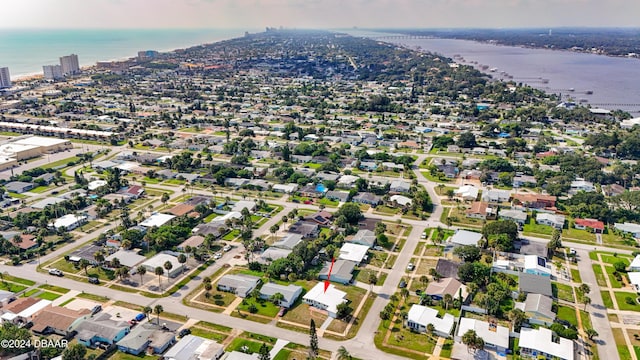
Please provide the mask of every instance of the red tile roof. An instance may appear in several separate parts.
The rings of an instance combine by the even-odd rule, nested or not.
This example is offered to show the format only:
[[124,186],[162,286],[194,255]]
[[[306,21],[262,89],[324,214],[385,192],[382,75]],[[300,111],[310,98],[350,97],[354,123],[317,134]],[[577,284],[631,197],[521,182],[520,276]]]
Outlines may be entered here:
[[605,224],[601,221],[594,219],[575,219],[575,224],[578,225],[591,228],[594,229],[600,230],[604,230]]

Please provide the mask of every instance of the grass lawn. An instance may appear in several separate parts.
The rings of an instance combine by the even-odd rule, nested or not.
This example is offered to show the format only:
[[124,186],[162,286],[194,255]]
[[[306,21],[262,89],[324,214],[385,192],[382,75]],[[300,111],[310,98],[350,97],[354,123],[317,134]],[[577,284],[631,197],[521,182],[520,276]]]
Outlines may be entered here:
[[249,308],[251,304],[255,304],[255,307],[259,310],[254,314],[256,314],[272,318],[276,316],[279,311],[279,307],[274,304],[270,301],[264,300],[260,300],[256,301],[254,298],[248,299],[245,298],[241,304],[237,308],[246,313],[250,313]]
[[191,327],[190,329],[192,335],[214,340],[221,342],[225,340],[228,336],[228,335],[221,334],[216,332],[207,330],[197,327]]
[[76,155],[72,157],[53,162],[42,165],[41,168],[45,169],[54,168],[60,166],[66,165],[70,162],[76,162],[80,160]]
[[[204,292],[196,298],[196,300],[207,303],[223,307],[230,305],[234,301],[236,297],[233,293],[221,291],[216,290],[215,285],[210,292],[209,291],[210,295],[207,299]],[[194,291],[198,292],[203,288],[198,288]]]
[[4,283],[0,283],[0,290],[4,290],[16,293],[24,290],[27,288],[26,286],[18,285],[11,283],[6,283],[2,282]]
[[619,355],[621,359],[631,359],[631,355],[629,349],[626,344],[626,342],[624,336],[622,332],[623,330],[619,328],[612,328],[612,330]]
[[580,316],[582,323],[584,329],[593,328],[592,323],[589,315],[590,314],[583,310],[580,310]]
[[59,293],[64,294],[65,294],[71,290],[64,288],[52,285],[44,284],[46,285],[42,285],[38,287],[45,290],[48,290]]
[[232,328],[221,325],[208,322],[204,321],[200,321],[194,325],[198,326],[216,331],[225,333],[230,334],[233,330]]
[[78,293],[77,297],[86,299],[94,301],[103,303],[109,301],[109,298],[106,297],[93,294],[85,293],[84,292],[79,294]]
[[575,309],[571,307],[560,305],[558,308],[557,317],[560,319],[566,320],[567,321],[575,326],[578,326],[578,322]]
[[381,283],[380,278],[377,277],[377,271],[372,270],[364,268],[359,270],[357,276],[356,275],[356,280],[362,282],[366,284],[369,284],[369,278],[371,274],[375,275],[377,280],[375,285],[380,285]]
[[[618,307],[621,310],[640,311],[640,304],[638,304],[637,299],[638,295],[634,293],[622,292],[614,292],[614,296],[615,296]],[[630,298],[631,303],[627,303],[627,298]]]
[[631,262],[631,257],[627,257],[623,255],[616,254],[600,253],[600,256],[602,260],[602,262],[612,265],[617,262],[621,261],[625,263],[625,266],[629,266]]
[[6,274],[3,274],[2,280],[8,281],[24,285],[31,286],[35,284],[35,282],[31,280],[21,278]]
[[603,300],[603,303],[604,307],[611,309],[614,309],[614,305],[611,297],[609,291],[601,291],[601,296]]
[[443,358],[448,359],[446,358],[451,358],[451,354],[453,346],[453,340],[449,339],[447,340],[445,340],[445,342],[442,347],[442,349],[440,353],[440,357]]
[[40,291],[41,290],[36,289],[32,289],[22,294],[22,297],[29,297]]
[[227,241],[231,241],[233,240],[240,235],[240,230],[236,229],[234,229],[225,235],[222,239]]
[[211,214],[204,218],[203,221],[204,223],[208,223],[209,222],[215,218],[219,216],[219,215],[215,213],[211,213]]
[[592,267],[595,274],[598,286],[607,286],[606,280],[602,271],[601,265],[597,264],[593,264]]
[[567,229],[563,229],[562,233],[562,237],[565,238],[569,238],[576,239],[584,241],[593,242],[595,242],[596,239],[594,234],[587,231],[573,228],[569,228]]
[[574,282],[581,283],[582,283],[580,273],[578,269],[572,268],[571,269],[571,276]]
[[375,212],[376,212],[389,215],[394,215],[398,213],[399,213],[399,209],[383,205],[380,205],[375,208]]
[[429,171],[421,171],[422,175],[429,180],[433,182],[444,183],[450,183],[452,180],[445,177],[442,177],[440,178],[436,176],[432,176]]
[[50,189],[52,189],[48,186],[39,186],[31,190],[29,190],[29,192],[36,193],[42,193]]
[[609,266],[605,266],[605,269],[609,277],[610,283],[612,288],[622,288],[622,284],[621,283],[616,277],[614,274],[615,270],[613,267]]
[[43,292],[36,296],[39,298],[52,301],[58,298],[63,295],[48,292]]
[[323,199],[318,200],[318,203],[322,205],[324,205],[328,207],[336,207],[339,205],[339,201],[332,200],[325,198],[321,198]]
[[234,339],[225,350],[228,352],[235,351],[241,351],[242,348],[246,346],[248,349],[247,353],[255,353],[259,352],[262,343],[249,340],[238,337],[238,338]]
[[523,230],[525,232],[537,234],[548,235],[552,235],[554,229],[550,226],[538,224],[535,221],[535,219],[530,219],[529,222],[524,225]]
[[139,355],[138,356],[118,351],[116,351],[108,358],[111,360],[156,360],[158,356],[153,356],[144,354],[144,352]]
[[553,293],[556,295],[558,299],[561,299],[566,301],[573,302],[575,301],[573,293],[573,289],[572,286],[564,284],[553,282],[552,281],[552,285]]
[[381,251],[371,251],[370,253],[370,257],[369,264],[376,267],[382,267],[382,266],[384,262],[388,257],[388,253]]

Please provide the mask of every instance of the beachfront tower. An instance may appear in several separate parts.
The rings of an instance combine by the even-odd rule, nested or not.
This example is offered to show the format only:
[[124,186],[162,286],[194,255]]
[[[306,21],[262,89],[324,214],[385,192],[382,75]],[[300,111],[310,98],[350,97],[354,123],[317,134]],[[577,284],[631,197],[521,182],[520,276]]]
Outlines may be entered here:
[[46,65],[44,66],[43,67],[44,79],[53,81],[54,80],[59,80],[64,78],[62,69],[61,65]]
[[79,65],[78,57],[75,53],[70,55],[61,57],[60,60],[60,65],[62,69],[63,76],[73,75],[79,73],[80,68]]
[[12,84],[10,78],[9,68],[7,67],[0,67],[0,89],[3,88],[8,88],[12,87]]

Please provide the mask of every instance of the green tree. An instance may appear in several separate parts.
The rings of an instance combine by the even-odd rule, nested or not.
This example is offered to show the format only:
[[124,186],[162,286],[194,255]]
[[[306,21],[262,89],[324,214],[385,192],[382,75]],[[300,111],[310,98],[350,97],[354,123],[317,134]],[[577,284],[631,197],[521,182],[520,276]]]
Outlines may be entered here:
[[597,331],[592,328],[589,328],[585,330],[585,332],[587,336],[590,341],[594,341],[592,340],[599,335]]
[[271,358],[268,346],[264,343],[262,343],[261,348],[260,346],[258,360],[271,360]]
[[186,255],[181,253],[182,254],[179,254],[177,258],[178,262],[182,265],[182,273],[184,273],[185,269],[184,263],[185,264],[187,260],[187,259]]
[[318,341],[315,322],[312,318],[311,320],[310,325],[309,336],[310,334],[310,339],[309,358],[313,360],[317,358],[319,352]]
[[346,203],[335,213],[335,217],[344,216],[347,222],[352,225],[356,225],[360,221],[363,216],[362,211],[358,205],[354,203]]
[[480,250],[477,246],[471,245],[466,245],[462,246],[454,247],[454,255],[459,257],[465,262],[476,262],[481,258],[481,254]]
[[158,266],[159,267],[156,267],[154,271],[157,276],[158,276],[159,286],[160,288],[161,286],[161,277],[164,273],[164,269],[162,267]]
[[65,360],[83,360],[86,354],[87,350],[85,346],[81,344],[77,343],[75,344],[71,344],[66,348],[65,349],[62,354],[62,359]]
[[467,350],[471,349],[475,352],[480,349],[484,348],[484,340],[480,337],[479,337],[475,331],[470,329],[462,336],[462,343],[467,346]]
[[86,275],[88,276],[88,270],[87,270],[90,263],[89,261],[83,258],[79,262],[79,266],[84,269]]
[[337,352],[337,360],[351,360],[352,358],[352,357],[345,347],[341,345]]
[[169,194],[167,193],[163,193],[161,197],[161,202],[166,205],[167,201],[168,203],[169,198]]
[[527,319],[528,318],[526,314],[526,313],[519,309],[515,308],[510,311],[508,315],[510,320],[512,323],[513,328],[515,332],[520,332],[520,329],[522,325]]
[[140,286],[142,286],[143,282],[143,276],[145,275],[147,270],[145,266],[141,265],[140,265],[136,268],[136,272],[139,274],[140,278]]

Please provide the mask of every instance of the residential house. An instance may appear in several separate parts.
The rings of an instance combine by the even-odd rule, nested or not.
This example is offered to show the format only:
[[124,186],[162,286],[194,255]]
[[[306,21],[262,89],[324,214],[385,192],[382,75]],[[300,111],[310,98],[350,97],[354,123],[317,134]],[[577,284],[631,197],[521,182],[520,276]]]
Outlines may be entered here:
[[619,231],[626,234],[630,234],[636,239],[640,238],[640,225],[638,224],[630,223],[627,222],[623,223],[616,223],[614,224],[614,228]]
[[329,280],[329,272],[331,271],[330,281],[345,284],[349,284],[352,280],[353,276],[352,274],[355,268],[356,264],[355,262],[346,260],[339,259],[334,261],[333,268],[331,268],[331,262],[326,262],[322,269],[320,270],[318,279],[323,280]]
[[556,315],[553,309],[553,301],[550,297],[539,294],[531,293],[527,295],[525,302],[520,303],[516,302],[514,307],[523,311],[527,316],[529,323],[550,326],[554,322]]
[[299,234],[302,235],[303,239],[308,238],[315,238],[319,235],[320,229],[318,224],[306,221],[299,221],[289,227],[288,232],[295,234]]
[[342,175],[338,181],[338,186],[342,188],[351,188],[355,186],[355,182],[359,179],[359,177],[354,175]]
[[449,240],[449,242],[455,245],[460,245],[462,246],[467,245],[472,245],[477,246],[478,242],[482,239],[482,234],[476,232],[460,229],[459,228]]
[[633,288],[636,292],[640,292],[640,272],[635,271],[637,272],[628,272],[627,275],[631,284]]
[[325,198],[336,201],[343,202],[347,202],[349,199],[349,193],[344,191],[329,190],[325,195]]
[[513,186],[514,188],[525,187],[533,187],[537,186],[537,181],[534,176],[528,175],[520,175],[516,174],[513,179]]
[[34,248],[38,246],[38,244],[35,240],[34,242],[35,236],[31,234],[21,234],[17,236],[19,240],[15,240],[17,239],[13,237],[9,239],[8,239],[13,245],[19,248],[23,251],[29,250]]
[[169,270],[164,269],[167,276],[172,278],[177,276],[182,273],[184,269],[184,265],[178,261],[177,257],[168,253],[159,253],[144,262],[140,265],[145,267],[149,273],[153,273],[157,267],[164,267],[164,263],[168,262],[172,264],[172,268]]
[[494,321],[489,322],[463,317],[460,320],[457,330],[457,334],[456,341],[461,341],[462,336],[469,330],[474,330],[478,336],[484,340],[485,344],[485,348],[496,351],[500,353],[505,353],[509,347],[509,328],[499,325]]
[[303,300],[306,303],[319,309],[327,311],[329,316],[335,318],[337,317],[337,306],[348,301],[346,298],[346,293],[338,289],[333,285],[331,283],[325,291],[323,282],[319,282],[308,292],[304,295]]
[[392,206],[393,207],[400,207],[407,208],[411,206],[412,204],[412,199],[409,198],[405,196],[396,194],[389,197],[389,201],[388,205]]
[[11,181],[13,182],[6,183],[4,186],[6,190],[6,191],[20,194],[28,191],[34,188],[35,184],[34,183],[18,181]]
[[444,278],[437,281],[430,282],[425,290],[424,294],[430,297],[435,300],[442,300],[445,295],[449,295],[453,298],[461,298],[463,302],[465,300],[468,294],[467,291],[466,286],[454,278],[450,277],[448,278]]
[[393,193],[405,193],[409,192],[411,184],[408,182],[401,180],[395,180],[391,182],[390,187],[390,192]]
[[340,254],[338,258],[343,260],[347,260],[359,264],[368,259],[367,253],[370,248],[368,245],[362,245],[354,243],[345,242],[342,246],[339,251]]
[[640,272],[640,255],[636,255],[635,257],[629,266],[629,271],[632,272]]
[[205,237],[197,235],[192,235],[192,236],[188,238],[175,248],[179,251],[185,251],[186,247],[188,246],[192,248],[197,248],[201,246],[204,242]]
[[456,166],[449,164],[440,164],[436,166],[445,176],[445,177],[449,179],[453,179],[457,177],[459,170]]
[[520,355],[524,358],[541,359],[574,360],[575,352],[575,348],[574,341],[566,338],[558,337],[552,330],[541,327],[536,329],[528,328],[522,328],[520,334],[519,346],[520,350]]
[[280,192],[290,194],[296,192],[298,189],[298,184],[292,183],[288,183],[290,184],[274,184],[272,188],[273,192]]
[[604,195],[609,197],[618,195],[622,194],[625,190],[626,189],[622,186],[617,184],[609,184],[611,185],[606,185],[602,186],[602,191]]
[[546,260],[546,257],[540,257],[536,255],[524,255],[524,265],[523,270],[525,273],[538,275],[543,276],[547,276],[547,277],[551,276],[551,269],[549,265]]
[[523,272],[518,274],[519,278],[518,285],[518,290],[520,293],[524,293],[528,294],[531,293],[544,295],[549,297],[553,297],[551,282],[550,277],[526,273]]
[[121,249],[116,252],[110,255],[105,258],[105,263],[109,264],[113,262],[116,258],[120,265],[125,266],[131,269],[140,263],[146,260],[146,257],[138,254],[137,251]]
[[565,216],[556,214],[547,213],[539,212],[536,217],[536,223],[550,226],[557,229],[563,229],[565,221]]
[[259,277],[241,274],[228,274],[222,276],[219,281],[217,285],[217,289],[222,291],[231,292],[240,297],[245,298],[259,285],[261,281]]
[[368,192],[362,192],[364,193],[359,193],[352,198],[351,201],[357,203],[367,204],[374,207],[378,205],[382,202],[382,197]]
[[87,220],[87,216],[81,215],[71,214],[67,214],[49,223],[49,227],[53,227],[57,230],[64,229],[68,231],[72,230],[84,224]]
[[[0,308],[8,304],[12,301],[16,300],[15,294],[13,292],[2,290],[0,290]],[[0,309],[0,313],[2,312]]]
[[378,166],[376,163],[377,162],[369,161],[361,161],[359,167],[361,170],[370,171],[374,171],[376,170]]
[[601,221],[594,219],[589,219],[591,218],[584,219],[576,218],[574,221],[574,226],[576,229],[580,229],[584,230],[586,229],[590,229],[595,233],[602,233],[604,232],[605,224]]
[[455,323],[455,319],[453,315],[446,313],[441,317],[439,315],[438,310],[428,307],[415,304],[410,307],[407,318],[408,319],[407,326],[411,329],[417,332],[426,332],[429,324],[434,325],[434,334],[440,337],[448,338],[451,334]]
[[506,190],[494,189],[485,190],[482,195],[482,201],[493,203],[503,203],[508,202],[511,196],[510,192]]
[[0,318],[2,322],[10,322],[17,325],[24,325],[32,321],[35,316],[48,307],[51,307],[52,301],[28,297],[22,297],[4,306],[1,311],[2,315]]
[[246,208],[249,212],[253,212],[255,211],[257,207],[257,203],[255,201],[247,200],[240,200],[235,202],[231,208],[231,212],[235,212],[242,213],[242,211]]
[[125,337],[118,341],[116,345],[120,351],[131,354],[136,355],[146,352],[149,354],[158,354],[162,353],[171,345],[175,343],[175,332],[167,330],[162,327],[151,322],[146,322],[135,327]]
[[292,250],[295,246],[303,240],[303,236],[299,234],[289,233],[289,234],[285,235],[281,240],[274,243],[273,246],[275,247]]
[[325,226],[329,225],[333,217],[333,214],[325,210],[321,210],[319,211],[306,217],[305,220],[306,220],[317,223],[318,225]]
[[147,228],[155,227],[159,227],[167,223],[176,217],[174,215],[159,213],[155,212],[157,213],[154,213],[149,217],[140,223],[139,225],[144,227]]
[[495,217],[497,210],[496,208],[490,206],[487,202],[481,201],[476,201],[471,204],[471,208],[465,211],[466,217],[485,220],[486,219],[491,219]]
[[286,286],[270,282],[263,285],[260,291],[260,297],[263,299],[269,300],[277,293],[283,294],[283,299],[279,300],[277,305],[283,307],[288,308],[292,307],[295,302],[300,296],[302,293],[302,287],[296,285],[290,284]]
[[142,186],[137,185],[133,185],[121,190],[116,193],[121,194],[127,196],[128,196],[134,199],[137,199],[143,195],[145,190]]
[[177,205],[176,205],[167,211],[167,213],[171,214],[177,217],[180,216],[186,215],[194,211],[195,207],[192,205],[182,203]]
[[479,188],[476,187],[471,185],[464,185],[455,190],[454,193],[455,195],[465,201],[474,201],[477,199],[479,192]]
[[193,335],[187,335],[183,337],[162,356],[162,360],[217,360],[221,358],[224,353],[224,346],[216,342],[216,341]]
[[130,324],[123,320],[112,320],[110,313],[99,313],[99,314],[80,323],[77,328],[77,338],[79,343],[88,347],[93,347],[96,343],[115,344],[130,332]]
[[261,253],[257,261],[263,264],[268,264],[278,259],[287,257],[293,250],[288,249],[273,247],[269,247]]
[[375,233],[367,229],[363,229],[358,231],[355,235],[346,241],[351,243],[366,246],[369,248],[374,248],[376,241],[376,237]]
[[319,198],[323,197],[326,191],[321,190],[324,188],[314,185],[307,185],[299,189],[300,196],[312,198]]
[[579,179],[572,181],[570,185],[569,194],[575,194],[581,191],[587,192],[591,192],[595,191],[595,187],[593,183],[589,181],[586,181],[582,179]]
[[516,223],[521,226],[522,226],[526,223],[527,217],[527,213],[523,211],[514,209],[512,210],[500,210],[498,215],[499,219],[512,221]]
[[554,208],[557,197],[550,195],[537,194],[525,193],[517,193],[512,196],[515,204],[521,204],[525,207],[532,209]]

